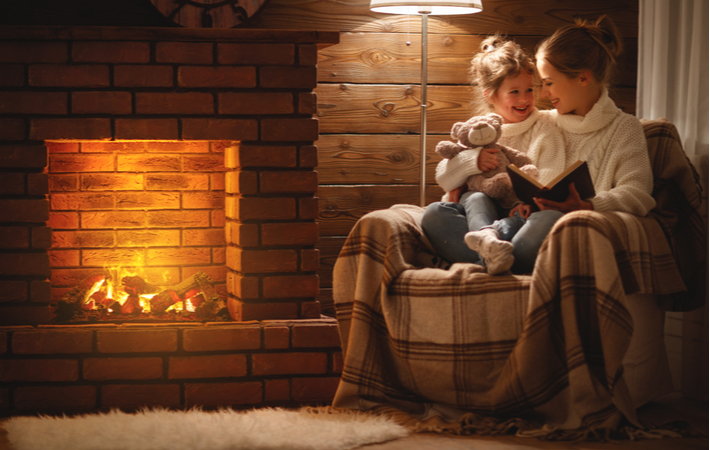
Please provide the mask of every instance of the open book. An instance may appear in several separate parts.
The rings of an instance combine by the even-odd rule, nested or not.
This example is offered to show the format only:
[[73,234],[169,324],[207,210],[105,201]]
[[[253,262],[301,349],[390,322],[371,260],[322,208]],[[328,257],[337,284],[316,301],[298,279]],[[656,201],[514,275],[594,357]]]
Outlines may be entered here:
[[564,202],[568,197],[569,184],[573,182],[578,193],[583,200],[591,198],[595,196],[594,186],[592,182],[587,163],[578,160],[544,186],[529,175],[521,171],[518,167],[513,164],[507,165],[507,170],[517,197],[526,204],[535,205],[533,197],[543,198],[558,202]]

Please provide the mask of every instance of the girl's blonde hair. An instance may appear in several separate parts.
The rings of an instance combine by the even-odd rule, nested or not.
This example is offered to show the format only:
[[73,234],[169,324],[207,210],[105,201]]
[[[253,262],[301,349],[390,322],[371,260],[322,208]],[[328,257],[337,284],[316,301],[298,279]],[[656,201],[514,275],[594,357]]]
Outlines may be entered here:
[[618,57],[622,51],[622,39],[614,23],[605,15],[592,22],[576,18],[575,24],[560,28],[551,36],[543,40],[538,46],[536,53],[536,59],[544,59],[557,70],[570,78],[575,78],[583,71],[588,70],[601,85],[608,86],[617,62]]
[[531,57],[515,42],[505,40],[501,35],[494,35],[483,40],[480,46],[480,50],[472,59],[469,71],[469,77],[471,85],[474,90],[473,103],[474,115],[482,115],[493,111],[493,106],[485,99],[494,97],[506,77],[519,75],[521,73],[535,74],[535,66]]

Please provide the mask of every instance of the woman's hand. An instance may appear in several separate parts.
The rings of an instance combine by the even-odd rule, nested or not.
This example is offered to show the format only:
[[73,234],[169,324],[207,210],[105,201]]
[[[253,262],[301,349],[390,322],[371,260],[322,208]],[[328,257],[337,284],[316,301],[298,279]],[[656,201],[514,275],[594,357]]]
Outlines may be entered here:
[[540,210],[556,210],[565,213],[578,210],[592,210],[593,206],[591,202],[588,202],[581,199],[573,183],[570,183],[569,188],[569,194],[567,199],[563,202],[556,202],[541,198],[535,198],[533,199]]
[[516,212],[524,219],[528,218],[531,212],[531,206],[523,203],[520,203],[514,207],[510,210],[509,217],[513,217]]
[[499,151],[497,148],[485,148],[480,151],[477,163],[479,170],[486,172],[490,170],[495,169],[499,164],[498,158],[495,154]]

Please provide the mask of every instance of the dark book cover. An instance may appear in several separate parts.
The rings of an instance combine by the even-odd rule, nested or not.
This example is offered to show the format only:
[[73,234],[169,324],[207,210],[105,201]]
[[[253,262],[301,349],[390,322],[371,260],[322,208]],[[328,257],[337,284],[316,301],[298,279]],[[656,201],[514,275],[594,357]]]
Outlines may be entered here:
[[569,184],[573,182],[578,193],[583,200],[589,199],[595,196],[594,186],[592,182],[587,163],[582,161],[577,161],[566,169],[554,179],[544,186],[512,164],[507,167],[507,170],[517,197],[526,204],[535,205],[533,197],[543,198],[557,202],[564,202],[568,197]]

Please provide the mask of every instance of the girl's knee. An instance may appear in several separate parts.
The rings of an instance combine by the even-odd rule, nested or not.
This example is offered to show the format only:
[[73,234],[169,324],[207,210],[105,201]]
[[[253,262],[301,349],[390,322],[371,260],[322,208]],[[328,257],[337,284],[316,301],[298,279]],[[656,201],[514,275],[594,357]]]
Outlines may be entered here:
[[564,213],[558,211],[552,210],[546,210],[542,211],[538,211],[531,214],[527,221],[530,222],[543,224],[541,223],[553,224],[562,217]]
[[426,207],[422,217],[422,226],[425,227],[431,224],[437,224],[446,220],[446,218],[452,215],[462,214],[464,210],[462,206],[457,203],[449,202],[434,202]]

